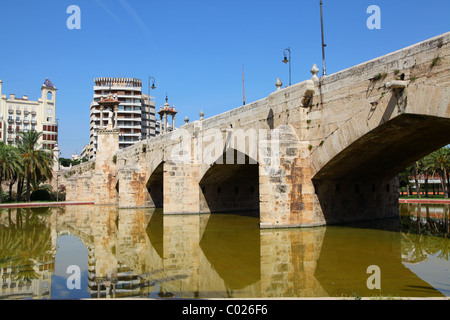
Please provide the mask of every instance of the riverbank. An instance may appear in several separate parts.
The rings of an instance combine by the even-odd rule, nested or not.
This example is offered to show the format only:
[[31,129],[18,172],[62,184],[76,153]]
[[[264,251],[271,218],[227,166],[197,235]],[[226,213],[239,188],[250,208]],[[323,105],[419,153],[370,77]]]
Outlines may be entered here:
[[[40,202],[8,203],[0,203],[0,208],[13,208],[34,207],[48,207],[70,205],[91,205],[95,203],[92,201],[62,201],[58,202]],[[450,204],[450,199],[415,198],[400,198],[398,203],[414,203],[435,204]]]
[[51,207],[55,206],[74,205],[85,205],[94,204],[94,202],[92,201],[61,201],[59,202],[34,202],[12,203],[2,203],[0,204],[0,208],[14,208],[33,207]]
[[450,204],[450,199],[446,199],[428,198],[400,198],[399,201],[399,203],[415,203],[434,204]]

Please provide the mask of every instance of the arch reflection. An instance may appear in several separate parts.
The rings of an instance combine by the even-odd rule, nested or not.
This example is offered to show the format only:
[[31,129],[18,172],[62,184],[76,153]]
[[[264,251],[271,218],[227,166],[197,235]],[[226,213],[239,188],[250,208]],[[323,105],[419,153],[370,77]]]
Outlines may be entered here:
[[[298,297],[405,296],[429,297],[442,296],[440,292],[412,272],[404,264],[426,261],[427,252],[436,252],[437,239],[448,242],[448,238],[433,238],[429,241],[421,241],[422,254],[419,260],[411,254],[417,252],[416,235],[368,228],[335,227],[325,227],[294,229],[259,229],[258,218],[231,214],[163,215],[161,209],[119,209],[113,206],[69,206],[33,212],[28,209],[12,209],[0,211],[0,266],[3,278],[8,284],[1,292],[1,297],[9,299],[32,297],[40,299],[51,298],[51,290],[44,295],[22,277],[25,273],[15,272],[26,265],[33,265],[27,279],[38,278],[43,281],[43,271],[47,272],[47,280],[55,270],[54,263],[57,236],[65,234],[74,234],[88,249],[88,288],[91,298],[221,298]],[[366,270],[369,265],[379,265],[381,272],[381,290],[368,290],[366,283],[368,276]],[[11,290],[11,281],[13,273],[16,287],[29,285],[31,293],[19,295]],[[441,243],[442,260],[449,255],[442,251],[446,243]],[[27,257],[28,261],[18,260],[19,255]],[[42,265],[47,265],[46,270],[40,270]]]

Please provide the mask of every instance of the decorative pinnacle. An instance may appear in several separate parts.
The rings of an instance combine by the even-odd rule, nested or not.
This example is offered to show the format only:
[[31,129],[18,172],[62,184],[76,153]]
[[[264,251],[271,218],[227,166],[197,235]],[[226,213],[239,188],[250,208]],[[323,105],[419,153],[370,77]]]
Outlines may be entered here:
[[280,79],[281,78],[277,78],[277,80],[275,84],[276,88],[277,86],[277,91],[281,89],[282,83]]
[[313,64],[313,66],[310,71],[313,75],[311,78],[314,82],[317,82],[319,79],[317,75],[319,73],[319,69],[318,69],[316,64]]
[[201,109],[199,116],[200,116],[200,120],[203,120],[204,114],[202,110]]

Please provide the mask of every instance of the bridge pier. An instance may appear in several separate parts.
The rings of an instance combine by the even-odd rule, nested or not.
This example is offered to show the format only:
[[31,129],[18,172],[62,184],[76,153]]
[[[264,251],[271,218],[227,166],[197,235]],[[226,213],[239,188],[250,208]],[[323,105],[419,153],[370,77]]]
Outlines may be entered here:
[[115,155],[117,154],[119,143],[119,129],[100,129],[97,131],[98,137],[98,148],[93,176],[93,186],[94,204],[112,204],[117,205],[119,198],[119,186],[117,176],[117,172]]
[[146,207],[151,203],[150,197],[146,187],[146,173],[138,166],[124,166],[118,169],[119,193],[119,200],[118,202],[119,208]]
[[193,164],[176,163],[169,160],[164,163],[163,168],[163,210],[164,214],[200,213],[200,189],[198,184],[199,178],[199,165]]
[[323,225],[326,223],[318,206],[318,201],[314,191],[314,186],[311,179],[311,165],[308,148],[309,142],[299,140],[293,127],[289,125],[284,125],[277,128],[279,131],[279,139],[270,141],[272,146],[278,145],[279,151],[279,166],[268,165],[260,163],[260,224],[261,228],[297,227],[307,227]]
[[320,180],[314,182],[319,205],[327,224],[340,224],[350,222],[364,221],[388,218],[398,217],[399,213],[398,198],[398,179],[359,178],[359,179]]

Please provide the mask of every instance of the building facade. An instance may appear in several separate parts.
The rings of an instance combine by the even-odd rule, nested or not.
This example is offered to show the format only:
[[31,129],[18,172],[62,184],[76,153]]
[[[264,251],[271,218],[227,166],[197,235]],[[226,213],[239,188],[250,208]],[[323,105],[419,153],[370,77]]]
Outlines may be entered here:
[[51,150],[57,145],[58,137],[58,124],[56,120],[56,88],[51,81],[47,78],[44,82],[41,88],[41,97],[36,101],[28,100],[28,95],[23,95],[22,98],[17,98],[14,94],[10,94],[9,98],[2,94],[2,80],[0,80],[0,141],[3,141],[5,144],[17,146],[20,139],[19,131],[26,132],[30,130],[34,130],[39,132],[43,132],[40,142],[42,148]]
[[140,140],[150,138],[156,136],[155,102],[150,96],[142,93],[142,81],[134,78],[108,78],[96,78],[94,81],[94,98],[90,106],[90,146],[89,159],[94,158],[97,150],[97,130],[100,125],[100,120],[103,119],[105,126],[108,122],[108,111],[104,110],[102,117],[98,102],[101,98],[106,96],[110,93],[114,94],[120,102],[117,118],[118,124],[117,128],[120,130],[119,139],[119,148],[124,148],[132,145]]

